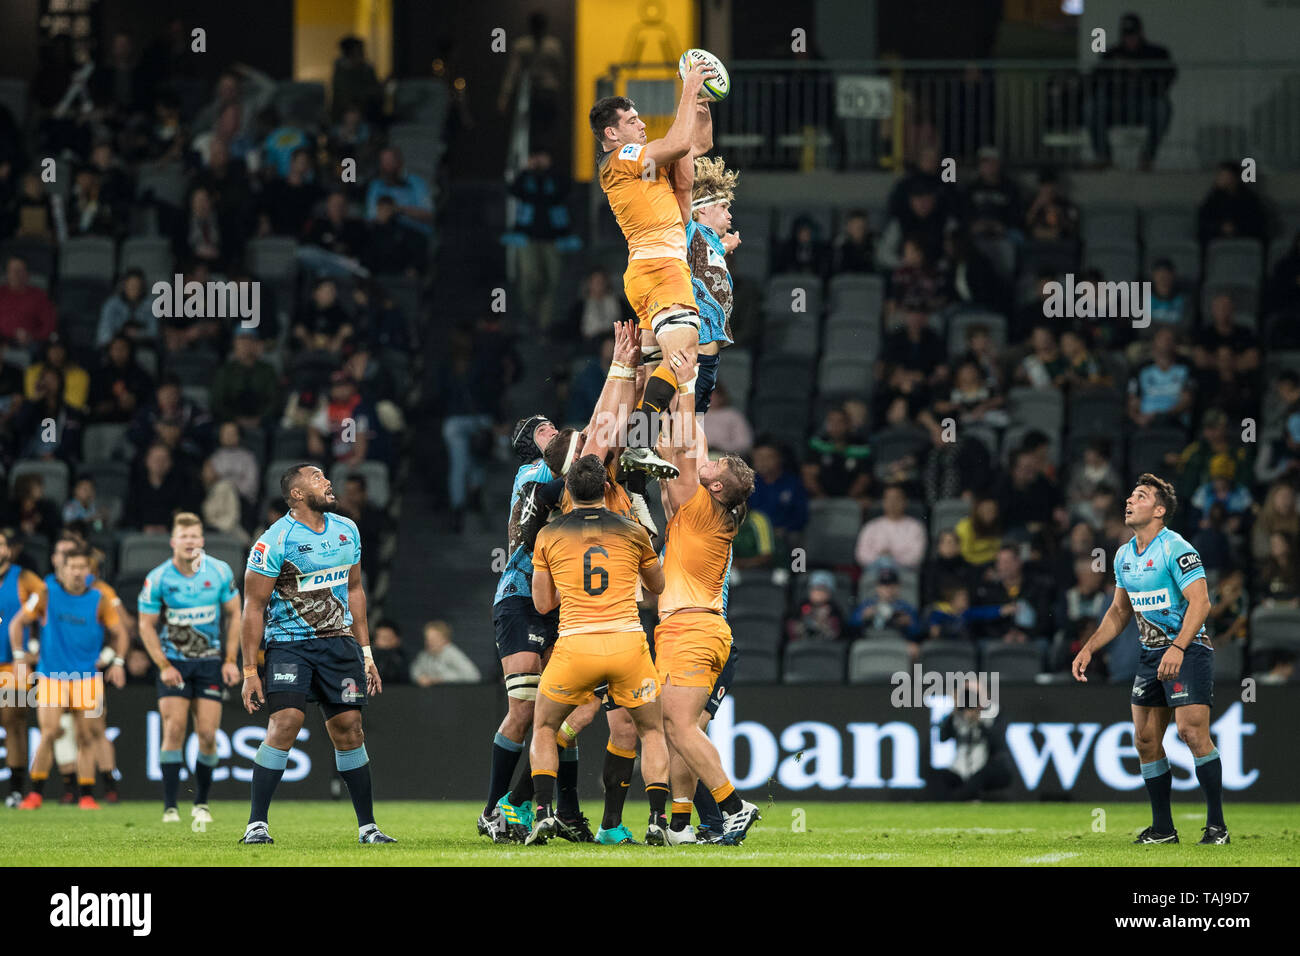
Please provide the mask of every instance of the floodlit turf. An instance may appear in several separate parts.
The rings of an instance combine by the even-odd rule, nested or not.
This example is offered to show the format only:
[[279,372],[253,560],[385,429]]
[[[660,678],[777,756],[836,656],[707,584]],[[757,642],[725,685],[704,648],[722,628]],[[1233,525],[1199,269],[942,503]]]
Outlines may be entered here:
[[[1132,846],[1134,835],[1150,821],[1146,804],[1118,803],[1105,806],[1105,832],[1094,832],[1095,808],[1081,804],[1002,804],[806,803],[763,807],[764,817],[741,848],[710,846],[670,848],[580,846],[557,840],[544,847],[496,846],[475,834],[474,822],[480,807],[469,803],[390,802],[378,805],[377,822],[400,843],[389,846],[358,846],[351,806],[346,802],[285,802],[271,807],[272,846],[237,846],[247,815],[246,803],[213,803],[215,822],[203,832],[192,832],[187,807],[182,807],[183,823],[163,825],[160,804],[135,802],[88,811],[48,804],[38,812],[0,810],[0,833],[7,865],[67,866],[238,865],[517,865],[522,862],[540,865],[885,865],[1109,866],[1300,865],[1300,806],[1293,804],[1229,804],[1226,812],[1233,843],[1222,847],[1198,847],[1204,807],[1188,802],[1174,805],[1174,819],[1184,843],[1176,846]],[[636,834],[644,818],[641,806],[630,801],[624,820]]]

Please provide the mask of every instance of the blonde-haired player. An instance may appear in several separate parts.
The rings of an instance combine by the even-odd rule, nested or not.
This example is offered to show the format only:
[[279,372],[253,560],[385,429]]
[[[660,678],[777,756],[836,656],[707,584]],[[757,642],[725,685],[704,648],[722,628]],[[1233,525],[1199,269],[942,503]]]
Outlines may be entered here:
[[[683,76],[683,89],[674,120],[664,137],[648,142],[645,127],[630,99],[620,96],[606,97],[593,104],[588,121],[598,144],[597,177],[628,245],[629,261],[624,277],[624,293],[638,316],[644,360],[649,368],[670,352],[686,355],[693,369],[701,321],[686,260],[685,224],[690,220],[689,205],[698,116],[708,116],[708,106],[700,102],[702,84],[715,73],[711,67],[693,59]],[[664,478],[676,475],[675,467],[654,452],[661,412],[667,412],[685,371],[665,362],[650,373],[638,408],[629,424],[627,448],[622,457],[624,466]]]
[[691,203],[691,219],[686,228],[687,258],[701,321],[698,340],[698,368],[695,391],[695,412],[701,416],[708,411],[717,378],[721,349],[733,343],[730,324],[733,307],[733,285],[726,259],[741,243],[740,234],[729,231],[732,223],[731,207],[739,174],[727,168],[724,159],[699,156],[695,159]]
[[[724,829],[719,842],[734,845],[742,842],[750,827],[760,818],[757,806],[741,799],[723,769],[718,752],[701,727],[701,714],[731,651],[731,632],[724,614],[723,592],[730,568],[732,541],[744,520],[747,501],[754,488],[754,471],[738,456],[729,454],[711,462],[705,432],[694,416],[694,388],[682,388],[675,411],[671,451],[679,476],[659,483],[668,518],[663,563],[666,584],[658,600],[659,623],[655,630],[656,665],[661,680],[665,730],[672,754],[671,780],[674,791],[674,813],[687,811],[699,780],[703,782],[724,815]],[[687,829],[669,830],[669,843],[694,843],[694,835]],[[672,355],[686,366],[684,355]]]

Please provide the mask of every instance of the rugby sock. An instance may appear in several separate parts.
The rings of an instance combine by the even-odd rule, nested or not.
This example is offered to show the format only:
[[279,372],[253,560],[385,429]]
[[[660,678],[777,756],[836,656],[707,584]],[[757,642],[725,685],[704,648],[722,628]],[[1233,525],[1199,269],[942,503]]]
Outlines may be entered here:
[[78,798],[94,797],[94,788],[95,780],[93,776],[90,777],[77,779],[78,789]]
[[516,742],[498,732],[495,736],[492,748],[492,757],[489,788],[489,798],[484,810],[484,815],[490,815],[501,797],[510,789],[510,781],[524,747],[523,741]]
[[673,831],[682,831],[691,823],[692,804],[690,800],[679,797],[673,797],[670,827]]
[[26,779],[26,767],[10,767],[11,792],[20,794],[23,792]]
[[1221,793],[1222,789],[1222,766],[1219,753],[1216,746],[1208,754],[1195,758],[1195,770],[1196,776],[1205,793],[1207,809],[1207,826],[1225,826],[1222,811]]
[[[629,445],[636,447],[646,447],[653,448],[657,442],[660,414],[668,409],[677,390],[678,382],[668,365],[664,363],[657,367],[647,382],[641,403],[629,417],[628,424]],[[644,445],[639,441],[644,437]]]
[[68,772],[63,774],[64,790],[65,794],[73,794],[77,793],[78,783],[78,778],[76,772]]
[[621,825],[623,809],[633,773],[636,752],[619,749],[610,742],[606,750],[602,775],[602,780],[604,787],[604,807],[601,825],[603,829],[612,829]]
[[117,793],[117,784],[113,769],[101,771],[99,775],[106,796]]
[[717,380],[717,372],[720,362],[720,354],[711,355],[699,354],[697,358],[697,376],[695,410],[698,415],[706,414],[710,406],[712,394]]
[[720,832],[724,823],[722,815],[717,803],[710,792],[701,781],[697,783],[694,799],[695,808],[702,826],[706,826],[713,830]]
[[517,807],[533,799],[535,791],[535,784],[532,774],[530,754],[526,752],[523,758],[523,764],[515,785],[508,797],[509,802]]
[[217,753],[207,754],[200,752],[197,757],[197,762],[195,768],[195,783],[196,791],[195,804],[207,804],[214,769],[219,761]]
[[631,470],[625,471],[621,480],[626,489],[629,494],[639,494],[644,498],[647,492],[648,475],[643,471]]
[[728,815],[738,812],[743,809],[743,804],[733,785],[729,782],[710,791],[711,795],[722,812]]
[[268,822],[269,804],[287,765],[289,751],[274,748],[263,742],[255,755],[251,788],[252,792],[249,822]]
[[580,807],[577,788],[578,780],[579,756],[577,741],[560,749],[557,779],[558,797],[556,810],[559,816],[566,819],[571,819],[580,815]]
[[181,750],[165,750],[160,753],[159,760],[164,786],[164,808],[173,808],[177,806],[177,797],[180,780],[180,772],[183,765],[183,756]]
[[669,789],[667,783],[648,783],[645,788],[651,811],[652,819],[658,820],[664,816],[669,796]]
[[556,771],[540,770],[533,770],[531,773],[533,790],[536,796],[536,805],[539,816],[543,807],[550,808],[554,801],[557,776]]
[[348,751],[335,750],[336,768],[348,787],[357,818],[358,826],[362,828],[374,824],[372,789],[372,783],[367,751],[364,745]]
[[49,773],[34,771],[31,774],[31,791],[36,793],[42,796]]
[[1165,834],[1174,833],[1174,826],[1171,815],[1170,802],[1172,779],[1169,761],[1167,757],[1154,762],[1140,764],[1140,771],[1149,794],[1152,810],[1152,827],[1159,833]]

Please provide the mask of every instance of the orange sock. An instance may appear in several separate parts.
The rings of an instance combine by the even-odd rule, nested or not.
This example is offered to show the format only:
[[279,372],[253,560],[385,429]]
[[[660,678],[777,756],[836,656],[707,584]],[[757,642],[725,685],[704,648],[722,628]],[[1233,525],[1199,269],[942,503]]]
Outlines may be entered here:
[[712,789],[710,792],[714,799],[719,805],[733,793],[736,788],[729,782],[719,787]]

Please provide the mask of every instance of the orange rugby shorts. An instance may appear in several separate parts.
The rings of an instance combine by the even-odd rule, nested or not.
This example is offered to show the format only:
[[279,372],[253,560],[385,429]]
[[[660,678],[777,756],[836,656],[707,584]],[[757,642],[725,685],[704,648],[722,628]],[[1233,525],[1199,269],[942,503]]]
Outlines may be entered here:
[[721,672],[730,653],[731,635],[728,623],[721,615],[703,611],[685,612],[679,611],[659,622],[655,630],[656,665],[661,683],[670,681],[679,686],[712,688]]
[[539,692],[554,701],[579,706],[589,701],[595,688],[608,681],[610,694],[618,706],[634,708],[658,699],[659,684],[644,634],[639,631],[617,633],[584,633],[561,637],[556,643],[541,676]]
[[698,310],[694,295],[689,267],[684,260],[669,258],[631,260],[624,274],[624,288],[627,299],[637,314],[640,330],[652,330],[651,319],[659,313],[678,303]]

